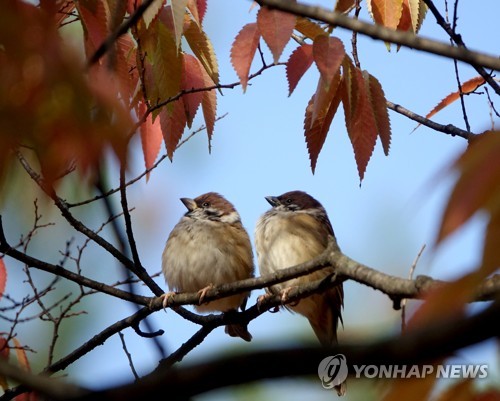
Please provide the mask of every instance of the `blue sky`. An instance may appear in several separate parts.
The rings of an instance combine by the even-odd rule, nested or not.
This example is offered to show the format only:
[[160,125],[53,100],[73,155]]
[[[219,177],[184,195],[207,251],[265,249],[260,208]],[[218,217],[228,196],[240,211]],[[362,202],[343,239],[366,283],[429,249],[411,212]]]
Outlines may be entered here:
[[[207,191],[218,191],[235,204],[252,239],[256,221],[269,206],[263,197],[297,189],[305,190],[322,202],[328,212],[341,248],[351,258],[387,273],[407,277],[411,265],[423,245],[427,247],[414,272],[442,279],[450,279],[475,266],[480,256],[483,221],[478,217],[433,253],[432,246],[454,175],[448,172],[450,164],[466,147],[466,141],[421,127],[412,133],[416,123],[391,111],[392,141],[389,157],[385,157],[379,143],[370,161],[361,187],[341,109],[337,113],[318,161],[315,175],[311,173],[303,132],[304,110],[316,87],[318,73],[313,65],[289,98],[284,66],[276,66],[253,80],[244,95],[240,87],[225,91],[218,99],[218,115],[228,114],[216,124],[210,155],[205,132],[200,132],[175,153],[173,162],[165,161],[152,173],[149,182],[141,181],[129,189],[129,204],[135,208],[132,216],[143,264],[151,274],[159,272],[164,244],[169,233],[186,209],[178,198],[195,197]],[[382,83],[387,99],[424,116],[445,96],[457,88],[453,61],[407,49],[388,52],[383,42],[359,36],[357,43],[361,65]],[[258,348],[273,348],[316,340],[305,318],[284,311],[277,314],[266,313],[248,326],[255,339],[249,344],[228,337],[220,327],[186,358],[185,364],[233,350],[249,352]],[[383,294],[349,281],[345,286],[344,330],[340,334],[340,339],[368,340],[399,331],[400,312],[393,311],[391,301]],[[218,59],[222,84],[237,82],[237,78],[228,58],[232,41],[244,24],[255,21],[256,8],[250,10],[250,1],[209,1],[205,29],[213,42]],[[460,2],[458,30],[469,47],[492,54],[497,51],[500,28],[497,21],[500,4],[493,0],[484,0],[479,10],[476,2]],[[102,378],[132,379],[119,339],[114,337],[96,353],[83,358],[71,370],[84,385],[103,385]],[[156,313],[150,321],[167,332],[160,340],[172,352],[190,337],[197,328],[171,311]],[[134,310],[118,302],[114,307],[102,311],[98,319],[82,316],[80,343]],[[124,333],[134,361],[141,372],[145,373],[156,366],[158,355],[146,339],[138,339],[130,329]],[[466,98],[469,121],[475,133],[492,127],[486,97],[474,95]],[[332,398],[322,390],[320,382],[285,383],[290,392],[286,399],[297,399],[306,394],[322,399]],[[458,102],[435,116],[435,121],[465,127]],[[422,35],[447,42],[447,38],[428,13],[421,31]],[[136,177],[144,168],[138,140],[130,174]],[[482,346],[463,357],[498,363]],[[337,29],[332,33],[344,41],[347,52],[351,51],[351,32]],[[460,77],[464,81],[478,74],[469,67],[459,63]],[[260,395],[276,398],[284,394],[271,383]],[[284,61],[297,45],[291,40],[280,61]],[[265,44],[260,42],[269,64],[273,61]],[[88,255],[88,262],[98,261],[102,253]],[[308,2],[331,8],[331,1]],[[249,300],[252,305],[261,291],[255,291]],[[361,19],[368,19],[364,0]],[[252,67],[252,72],[261,66],[258,57]],[[198,115],[193,127],[201,125],[202,121]],[[165,289],[164,280],[159,276],[158,283]],[[224,396],[232,400],[231,392]]]

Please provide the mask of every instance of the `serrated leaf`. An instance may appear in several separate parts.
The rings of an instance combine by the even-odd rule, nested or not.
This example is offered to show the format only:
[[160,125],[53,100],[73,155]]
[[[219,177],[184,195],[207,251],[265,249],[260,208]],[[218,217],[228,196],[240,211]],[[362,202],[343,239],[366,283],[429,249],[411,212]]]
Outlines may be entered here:
[[[154,77],[154,83],[158,89],[158,96],[161,102],[178,94],[180,90],[180,86],[182,74],[182,57],[177,48],[173,34],[158,20],[155,24],[157,28],[157,45],[153,55],[153,64],[152,69]],[[153,105],[157,99],[151,99]],[[169,111],[172,106],[168,105]]]
[[160,112],[159,117],[165,144],[167,150],[167,154],[170,160],[173,160],[173,155],[179,143],[185,128],[187,122],[186,117],[185,110],[182,97],[173,103],[172,111],[168,112],[164,107]]
[[257,23],[249,23],[244,26],[238,34],[233,42],[231,49],[231,62],[240,80],[242,87],[244,93],[247,87],[249,72],[260,38],[260,34]]
[[342,66],[343,78],[344,84],[342,90],[343,91],[342,100],[345,116],[345,121],[347,130],[350,130],[349,126],[354,117],[356,113],[356,108],[358,104],[358,97],[359,93],[357,80],[356,77],[356,68],[349,57],[345,57]]
[[[211,141],[213,134],[216,119],[217,107],[217,94],[214,88],[213,90],[203,92],[202,103],[202,109],[206,126],[208,139],[209,148],[209,152],[211,152]],[[204,81],[205,87],[210,87],[213,83],[211,79],[208,75],[206,71],[202,69],[202,73]]]
[[264,40],[268,46],[273,56],[274,63],[277,64],[282,53],[286,45],[289,41],[295,27],[296,17],[292,14],[266,8],[267,7],[263,7],[258,11],[257,18],[257,24],[260,32]]
[[133,95],[138,83],[139,76],[136,61],[136,49],[131,36],[127,33],[118,38],[115,43],[116,59],[115,68],[121,94],[124,101],[128,104]]
[[325,35],[321,35],[316,37],[313,43],[313,57],[326,86],[328,87],[333,78],[339,70],[345,55],[345,50],[342,41],[335,37],[329,37]]
[[[205,82],[202,73],[202,68],[198,60],[193,56],[188,54],[184,54],[183,57],[182,89],[186,91],[193,89],[199,89],[205,87]],[[183,97],[188,127],[190,128],[197,111],[202,101],[203,93],[201,92],[195,92],[184,95]]]
[[316,23],[307,18],[303,17],[297,17],[296,22],[295,29],[303,35],[308,38],[314,40],[317,36],[322,35],[327,35],[327,32]]
[[319,154],[323,146],[332,121],[340,103],[342,91],[341,88],[342,82],[339,72],[330,86],[328,91],[325,90],[325,85],[320,76],[316,92],[310,100],[306,109],[304,123],[304,133],[310,159],[312,172],[314,174]]
[[340,77],[340,73],[338,70],[331,82],[327,86],[323,77],[320,76],[317,86],[315,94],[315,100],[313,104],[311,119],[311,124],[313,124],[319,116],[324,115],[332,100],[337,93],[341,81]]
[[85,39],[85,50],[88,58],[90,57],[105,40],[108,34],[108,28],[110,11],[106,2],[102,0],[84,0],[77,2],[76,6],[82,23]]
[[403,7],[403,0],[367,0],[368,9],[373,19],[376,23],[384,26],[388,28],[395,29],[397,28],[402,15]]
[[5,291],[7,279],[7,272],[4,261],[4,258],[0,258],[0,301]]
[[197,23],[191,20],[185,27],[184,35],[191,49],[215,84],[219,85],[219,70],[217,60],[213,46],[209,38]]
[[288,82],[289,88],[289,97],[296,87],[298,83],[304,74],[309,68],[313,62],[313,49],[311,44],[304,43],[292,52],[286,64],[286,74]]
[[[163,138],[160,122],[158,118],[154,122],[150,113],[140,127],[140,131],[141,141],[146,169],[149,170],[154,164],[160,150]],[[140,118],[147,112],[147,108],[144,102],[140,102],[138,106],[138,114]],[[148,172],[146,178],[148,181],[150,173]]]
[[473,140],[465,151],[454,164],[460,175],[449,197],[442,219],[436,243],[439,243],[460,227],[477,212],[482,209],[493,215],[500,213],[499,201],[500,197],[500,156],[500,132],[487,131]]
[[166,2],[166,0],[153,0],[152,2],[142,15],[142,19],[146,28],[150,26],[152,22],[156,21],[160,12],[164,6]]
[[174,27],[175,40],[177,48],[179,48],[182,36],[184,23],[184,16],[186,12],[186,8],[187,6],[188,0],[171,0],[171,8],[173,17]]
[[381,141],[384,152],[386,156],[389,154],[391,139],[391,130],[389,116],[387,108],[387,103],[383,89],[378,80],[370,74],[364,71],[363,74],[365,82],[368,86],[369,90],[368,94],[375,119],[378,135]]
[[409,0],[410,4],[410,9],[412,13],[412,19],[414,34],[419,32],[426,15],[428,8],[427,4],[422,0]]
[[[452,103],[460,98],[460,91],[458,91],[451,93],[443,99],[442,99],[440,103],[431,110],[426,116],[428,119]],[[462,93],[466,94],[474,91],[481,85],[485,82],[483,77],[477,76],[463,83],[461,86]]]
[[357,103],[355,107],[356,112],[351,115],[346,115],[346,125],[349,137],[351,141],[353,148],[356,162],[360,179],[360,183],[363,180],[367,165],[370,159],[376,144],[377,135],[377,131],[375,119],[369,100],[368,93],[368,89],[365,83],[362,73],[359,69],[354,68],[351,80],[356,80],[356,88],[358,92],[357,97]]
[[334,11],[347,14],[348,13],[354,8],[356,4],[356,0],[337,0],[336,5],[335,3]]

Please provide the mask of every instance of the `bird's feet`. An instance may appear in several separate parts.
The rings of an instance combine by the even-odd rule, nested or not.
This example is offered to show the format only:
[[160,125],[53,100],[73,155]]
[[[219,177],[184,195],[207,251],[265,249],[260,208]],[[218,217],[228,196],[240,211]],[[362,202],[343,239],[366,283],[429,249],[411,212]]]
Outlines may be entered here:
[[[267,293],[264,294],[257,297],[257,307],[259,311],[261,308],[262,303],[263,303],[268,299],[272,297],[272,295]],[[271,313],[275,313],[279,311],[279,306],[275,306],[268,311]]]
[[211,282],[210,284],[198,291],[197,293],[199,296],[198,305],[201,305],[204,301],[205,296],[208,291],[213,289],[215,288],[213,284]]
[[174,292],[169,292],[162,294],[160,297],[162,300],[163,309],[166,309],[173,300],[176,293]]
[[288,306],[296,306],[299,302],[299,300],[291,302],[289,300],[289,293],[293,290],[297,288],[297,286],[291,286],[286,288],[281,291],[281,302],[284,306],[286,304],[291,304]]

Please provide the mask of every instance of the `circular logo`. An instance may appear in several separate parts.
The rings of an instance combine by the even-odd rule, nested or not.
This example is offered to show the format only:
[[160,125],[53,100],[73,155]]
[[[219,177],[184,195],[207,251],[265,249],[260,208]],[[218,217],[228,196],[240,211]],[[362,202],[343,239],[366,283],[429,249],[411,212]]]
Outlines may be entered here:
[[346,358],[343,354],[338,354],[334,356],[329,356],[323,359],[320,363],[318,367],[318,375],[322,383],[322,386],[326,389],[331,389],[336,386],[342,383],[347,379],[348,373],[348,368]]

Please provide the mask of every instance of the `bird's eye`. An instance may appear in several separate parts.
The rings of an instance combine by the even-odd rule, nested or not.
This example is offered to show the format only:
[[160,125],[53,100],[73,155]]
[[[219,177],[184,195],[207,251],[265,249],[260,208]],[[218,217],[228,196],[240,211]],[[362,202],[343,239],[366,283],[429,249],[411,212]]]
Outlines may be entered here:
[[206,208],[210,206],[210,203],[209,202],[205,202],[201,205]]
[[286,200],[286,204],[291,204],[293,202],[291,198],[289,198]]

